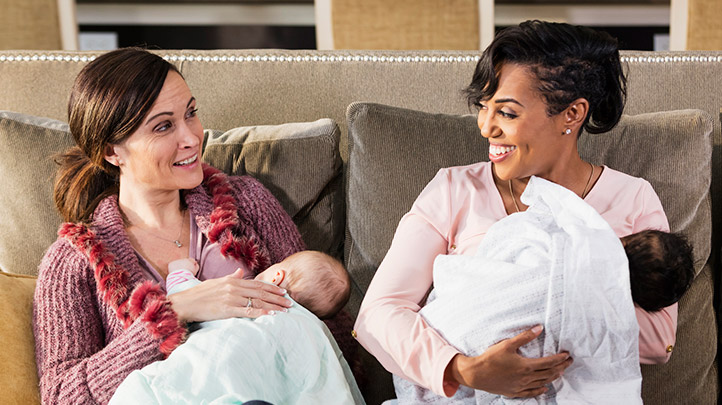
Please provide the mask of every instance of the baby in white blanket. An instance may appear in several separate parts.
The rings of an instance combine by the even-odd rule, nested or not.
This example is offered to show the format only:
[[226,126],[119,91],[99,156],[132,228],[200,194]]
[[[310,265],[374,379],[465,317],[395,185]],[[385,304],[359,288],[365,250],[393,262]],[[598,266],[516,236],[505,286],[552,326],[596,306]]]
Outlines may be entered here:
[[[235,404],[253,400],[263,400],[275,405],[320,403],[363,404],[363,399],[349,368],[329,330],[319,317],[330,317],[336,314],[348,300],[350,285],[347,272],[339,262],[329,256],[314,251],[303,251],[290,256],[259,274],[256,279],[280,286],[289,292],[286,297],[294,301],[294,305],[285,313],[262,316],[256,319],[236,318],[197,323],[186,341],[165,360],[153,363],[130,374],[119,387],[111,400],[111,404],[141,403],[146,404]],[[198,264],[193,259],[182,259],[169,264],[169,274],[166,280],[168,295],[190,288],[200,283],[195,277],[198,271]]]
[[441,255],[434,262],[434,288],[420,314],[451,344],[468,356],[479,355],[492,345],[539,324],[544,325],[544,333],[519,351],[526,357],[541,357],[568,351],[575,361],[544,395],[529,399],[512,399],[461,386],[453,398],[445,398],[396,376],[394,382],[399,403],[475,403],[479,404],[524,403],[550,403],[641,404],[641,378],[638,349],[638,327],[632,300],[650,312],[675,303],[688,288],[694,276],[691,249],[682,236],[656,231],[645,231],[619,239],[600,215],[573,192],[540,178],[532,177],[521,199],[530,207],[527,211],[510,215],[492,226],[474,256]]

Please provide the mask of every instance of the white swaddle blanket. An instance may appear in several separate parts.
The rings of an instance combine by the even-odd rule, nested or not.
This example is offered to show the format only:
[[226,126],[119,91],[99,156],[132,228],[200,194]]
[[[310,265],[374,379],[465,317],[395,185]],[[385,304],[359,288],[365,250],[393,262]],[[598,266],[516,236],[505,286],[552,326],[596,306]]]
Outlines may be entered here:
[[174,350],[166,360],[155,362],[130,374],[117,389],[109,404],[239,404],[251,400],[264,400],[275,405],[290,404],[364,404],[363,399],[349,368],[330,332],[323,322],[301,305],[294,303],[287,313],[280,313],[274,316],[262,316],[256,319],[236,318],[200,323],[201,327],[189,335],[188,340]]
[[461,386],[453,398],[445,398],[396,376],[394,380],[399,403],[468,403],[489,404],[506,403],[641,404],[641,378],[638,347],[639,330],[631,295],[628,264],[622,244],[608,224],[595,210],[571,191],[541,178],[532,177],[520,199],[530,207],[527,211],[510,215],[492,226],[481,243],[475,256],[443,255],[436,258],[433,271],[434,288],[420,314],[451,344],[467,356],[479,355],[492,345],[539,324],[545,325],[542,335],[519,350],[523,356],[536,358],[568,351],[574,360],[563,376],[552,384],[548,393],[532,399],[512,399]]

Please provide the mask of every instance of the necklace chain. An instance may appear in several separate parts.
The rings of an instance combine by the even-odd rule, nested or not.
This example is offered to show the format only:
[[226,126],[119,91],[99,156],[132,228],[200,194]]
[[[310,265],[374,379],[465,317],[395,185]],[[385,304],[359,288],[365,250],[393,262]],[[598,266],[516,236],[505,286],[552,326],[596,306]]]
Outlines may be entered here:
[[592,162],[588,162],[590,166],[590,174],[587,181],[581,197],[583,199],[585,198],[589,191],[589,186],[590,186],[594,171],[594,166],[590,163]]
[[184,212],[182,212],[182,220],[180,230],[178,236],[174,239],[172,240],[162,236],[151,233],[149,230],[138,228],[144,231],[149,234],[149,235],[165,241],[174,243],[175,244],[177,248],[179,248],[183,247],[183,245],[180,241],[183,232],[185,221],[186,216]]
[[[590,173],[582,194],[580,198],[584,199],[588,193],[594,171],[594,166],[589,162],[590,168]],[[509,190],[511,195],[512,201],[516,210],[516,212],[520,212],[520,209],[515,198],[514,191],[513,193],[512,183],[511,179],[508,180]]]
[[519,207],[517,203],[513,192],[511,179],[508,180],[509,189],[512,199],[513,203],[517,213],[521,211],[520,210]]

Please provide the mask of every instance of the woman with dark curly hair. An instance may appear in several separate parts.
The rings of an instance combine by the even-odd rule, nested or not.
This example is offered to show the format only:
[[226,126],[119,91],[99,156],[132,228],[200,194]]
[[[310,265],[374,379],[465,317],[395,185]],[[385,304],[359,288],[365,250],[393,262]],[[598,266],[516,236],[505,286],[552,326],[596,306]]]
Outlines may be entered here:
[[[540,335],[542,327],[538,325],[510,339],[499,342],[477,357],[464,356],[424,322],[418,311],[432,283],[432,268],[435,257],[441,254],[472,254],[492,224],[512,213],[527,210],[519,198],[532,175],[557,183],[574,192],[600,213],[619,237],[647,229],[670,230],[658,196],[647,181],[581,159],[576,142],[583,130],[598,134],[612,129],[620,119],[626,99],[626,80],[620,62],[616,39],[592,29],[564,24],[529,21],[501,31],[482,55],[466,92],[469,104],[478,107],[478,124],[481,135],[489,140],[489,162],[441,169],[419,196],[409,212],[401,219],[391,246],[367,291],[355,327],[358,340],[389,371],[443,396],[452,397],[460,385],[512,397],[533,397],[548,391],[546,385],[558,378],[573,361],[565,352],[542,358],[523,358],[516,350]],[[674,344],[678,309],[674,304],[654,313],[635,307],[640,330],[640,357],[642,363],[664,363],[670,357],[667,348]]]

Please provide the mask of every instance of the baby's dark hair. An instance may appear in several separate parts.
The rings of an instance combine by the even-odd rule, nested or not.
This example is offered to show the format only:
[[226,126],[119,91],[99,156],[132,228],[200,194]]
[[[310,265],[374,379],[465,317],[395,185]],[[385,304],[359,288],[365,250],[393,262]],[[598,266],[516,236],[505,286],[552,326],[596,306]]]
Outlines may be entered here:
[[321,319],[329,319],[338,313],[348,301],[350,294],[350,281],[347,271],[339,261],[328,255],[314,251],[302,251],[290,256],[286,260],[297,266],[297,269],[312,269],[308,271],[288,271],[287,276],[289,293],[291,297]]
[[528,67],[538,82],[538,90],[547,104],[547,115],[552,116],[560,113],[576,99],[583,98],[589,102],[589,111],[582,126],[588,133],[601,133],[611,130],[619,121],[626,101],[626,79],[620,61],[617,41],[607,33],[580,26],[534,20],[501,30],[483,53],[476,67],[471,83],[465,90],[469,107],[491,98],[497,91],[499,83],[499,72],[504,64],[516,64]]
[[621,238],[629,261],[630,281],[633,301],[647,311],[656,311],[677,302],[688,289],[695,276],[692,246],[682,234],[676,233],[670,233],[654,230],[646,230]]

